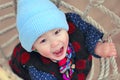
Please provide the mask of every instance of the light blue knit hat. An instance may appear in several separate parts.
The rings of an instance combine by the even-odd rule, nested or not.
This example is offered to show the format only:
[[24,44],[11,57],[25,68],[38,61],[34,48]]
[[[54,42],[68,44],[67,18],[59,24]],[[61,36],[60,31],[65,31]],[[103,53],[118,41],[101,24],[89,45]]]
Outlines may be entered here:
[[29,52],[33,51],[32,50],[32,47],[34,43],[37,39],[39,37],[44,33],[50,30],[57,28],[62,28],[68,30],[68,25],[66,19],[65,14],[57,8],[55,4],[54,4],[49,0],[18,0],[17,11],[17,29],[19,34],[19,38],[22,45],[24,49],[25,49]]

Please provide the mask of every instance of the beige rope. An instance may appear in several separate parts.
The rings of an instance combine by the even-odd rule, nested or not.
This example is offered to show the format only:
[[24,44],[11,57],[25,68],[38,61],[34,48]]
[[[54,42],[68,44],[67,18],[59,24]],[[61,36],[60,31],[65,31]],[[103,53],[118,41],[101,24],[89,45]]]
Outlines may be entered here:
[[[109,65],[110,67],[109,63],[109,59],[101,59],[101,70],[99,71],[101,71],[99,75],[98,80],[102,79],[106,79],[104,78],[107,77],[109,74],[109,67],[110,69]],[[69,9],[81,15],[82,15],[86,16],[91,7],[90,4],[89,4],[84,13],[85,13],[85,15],[79,10],[75,8],[75,7],[68,4],[63,1],[61,1],[61,5],[68,9]],[[108,34],[106,33],[108,32],[104,31],[104,29],[95,21],[90,17],[88,16],[86,17],[86,21],[97,27],[97,28],[106,34],[108,35],[106,35],[105,36],[111,35],[112,32],[111,32]],[[92,0],[90,1],[93,6],[96,7],[101,6],[101,4],[105,1],[103,0],[98,0],[96,4],[96,2],[91,2],[94,0]],[[116,17],[119,22],[120,20],[118,20],[118,18],[114,15],[115,20],[116,19]],[[114,30],[114,32],[118,33],[118,31]],[[56,0],[54,0],[54,1],[55,1]],[[113,14],[113,13],[112,12],[112,14]],[[104,37],[104,39],[105,39],[105,38]],[[115,61],[115,60],[114,59],[114,61]],[[104,76],[104,74],[105,74],[105,75]]]
[[120,17],[118,16],[113,12],[108,9],[102,5],[96,7],[99,8],[102,12],[111,17],[111,20],[113,20],[117,26],[116,26],[115,30],[114,28],[111,32],[107,32],[109,33],[103,37],[107,37],[106,38],[110,36],[111,36],[111,37],[119,33],[120,31]]
[[[98,78],[98,80],[100,80],[108,76],[109,74],[110,67],[108,66],[110,66],[109,59],[101,59],[101,63],[100,72]],[[88,13],[92,7],[98,6],[102,4],[104,1],[105,0],[95,0],[97,1],[93,0],[90,0],[90,1],[84,12],[84,15],[81,17],[87,18],[85,17],[89,14]],[[93,76],[92,74],[90,77]],[[92,80],[92,79],[91,78],[91,80]]]
[[[84,12],[81,11],[75,7],[61,0],[51,0],[56,3],[57,3],[58,8],[59,7],[61,6],[65,7],[65,8],[77,13],[83,17],[84,19],[85,17],[85,20],[93,25],[101,31],[105,33],[106,34],[103,39],[108,39],[109,36],[113,36],[118,33],[120,32],[120,18],[114,13],[102,5],[102,2],[103,4],[104,0],[90,0],[89,3]],[[111,80],[111,79],[116,80],[120,79],[120,73],[118,73],[118,69],[116,61],[114,57],[113,57],[109,59],[101,58],[100,61],[101,65],[100,66],[100,72],[98,78],[98,80]],[[96,7],[101,10],[101,11],[107,15],[109,15],[114,22],[115,20],[115,23],[118,27],[113,30],[107,34],[107,32],[103,29],[101,25],[99,24],[94,20],[91,17],[87,16],[87,15],[89,11],[92,7]],[[4,21],[9,18],[14,17],[15,17],[15,13],[10,13],[10,14],[2,16],[1,18],[0,16],[0,21]],[[15,5],[13,1],[7,3],[6,4],[0,5],[0,10],[10,7],[14,5]],[[4,48],[10,44],[15,40],[17,39],[18,35],[15,35],[15,37],[11,39],[6,43],[1,46],[1,49]],[[3,34],[9,30],[13,29],[14,28],[16,24],[13,24],[12,26],[6,29],[2,29],[4,30],[0,31],[0,35]],[[114,70],[113,69],[113,74],[111,75],[109,75],[110,72],[109,71],[110,67],[109,69],[110,64],[111,63]],[[90,76],[89,80],[92,80],[92,78],[94,74],[93,70]],[[94,67],[94,63],[92,67],[93,69]],[[108,77],[109,79],[107,79]],[[4,78],[3,80],[5,80]]]
[[13,24],[4,29],[0,31],[0,35],[4,34],[9,31],[15,28],[16,27],[16,23]]
[[0,66],[0,80],[13,80],[11,79],[7,77],[5,77],[9,74],[5,72],[7,71],[4,71]]
[[[83,14],[83,12],[77,8],[61,0],[60,3],[60,5],[66,8],[67,9],[77,13],[82,16]],[[100,31],[105,32],[105,31],[100,24],[99,24],[89,16],[87,16],[86,19],[86,21],[90,23],[95,26],[96,26],[96,29],[97,27]],[[56,0],[50,0],[53,1],[55,3],[58,1]]]
[[[78,9],[77,8],[73,6],[68,4],[69,3],[65,3],[64,1],[61,1],[60,5],[65,7],[66,8],[75,12],[81,15],[83,15],[83,12]],[[103,32],[105,32],[103,28],[95,21],[90,17],[88,15],[86,18],[86,21],[97,27],[97,28]],[[103,68],[100,70],[103,72],[100,72],[100,76],[98,77],[102,78],[100,77],[105,74],[103,74],[105,67],[104,69],[104,62],[103,64],[104,61],[101,62],[103,63],[101,67],[103,66]],[[90,75],[91,79],[93,76]],[[51,1],[55,1],[57,0],[53,0]]]
[[103,70],[105,70],[104,74],[104,78],[108,77],[110,73],[110,59],[109,58],[105,58],[105,62],[104,66],[105,64],[105,69]]
[[0,49],[1,57],[5,60],[7,60],[7,58],[4,53],[2,48],[1,47],[0,45]]
[[57,0],[57,4],[56,4],[59,9],[60,6],[60,1],[62,0]]
[[[113,74],[117,75],[118,73],[118,69],[115,57],[111,57],[110,59],[113,69]],[[110,36],[109,38],[109,42],[112,42],[112,40]]]
[[90,4],[95,7],[100,5],[104,3],[106,1],[104,0],[89,0]]
[[89,4],[88,5],[83,13],[83,16],[81,17],[85,18],[87,18],[85,17],[89,14],[88,13],[92,7],[98,6],[102,4],[104,1],[105,0],[89,0]]
[[[10,45],[11,44],[18,39],[18,34],[17,34],[14,36],[5,43],[0,46],[0,53],[1,53],[3,58],[8,61],[11,56],[11,54],[10,54],[6,56],[3,51],[3,49]],[[12,52],[13,51],[9,52],[12,53]]]
[[105,62],[104,58],[101,58],[100,61],[100,71],[98,76],[98,80],[99,80],[103,79],[104,73],[105,69],[104,71],[105,67],[105,64],[104,66]]
[[120,32],[120,29],[115,28],[115,29],[112,30],[103,36],[103,40],[105,40],[109,38],[109,37],[113,37],[114,36]]
[[[110,17],[112,18],[113,20],[115,20],[115,21],[118,24],[120,22],[120,18],[117,15],[115,15],[115,13],[112,12],[106,8],[104,7],[101,4],[96,6],[96,7],[102,6],[102,7],[99,8],[108,15],[109,14]],[[116,61],[114,57],[113,56],[111,62],[113,67],[113,74],[116,74],[117,75],[118,74],[118,67],[117,67],[117,64]],[[109,74],[109,69],[110,69],[109,59],[106,60],[107,63],[106,64],[104,64],[106,67],[105,67],[106,69],[105,69],[105,75],[104,75],[104,78],[108,77]],[[111,36],[111,35],[114,35],[112,34],[113,32],[110,32],[108,35]],[[116,30],[115,28],[114,33],[116,31],[117,33],[120,32],[120,31],[117,31],[118,29]],[[120,27],[117,27],[120,28]],[[119,25],[118,26],[119,26]],[[111,58],[110,58],[111,59]],[[99,78],[100,78],[100,77]]]
[[84,12],[83,11],[83,16],[82,16],[84,20],[87,16],[88,14],[88,13],[92,7],[90,3],[89,3]]
[[6,47],[13,43],[14,41],[18,39],[18,34],[17,34],[14,36],[5,43],[2,45],[1,44],[1,48],[5,48]]
[[107,8],[102,5],[96,7],[99,8],[102,12],[111,17],[111,20],[113,20],[117,26],[117,28],[120,28],[120,17],[113,12],[111,11]]
[[14,74],[10,72],[12,71],[9,71],[7,68],[7,70],[3,68],[0,66],[0,80],[23,80],[19,78]]
[[112,66],[113,64],[113,74],[116,74],[117,76],[118,72],[118,69],[117,64],[115,58],[116,57],[112,57],[110,58],[111,62]]
[[6,20],[7,19],[15,17],[15,13],[13,12],[14,13],[10,13],[6,15],[0,17],[0,20],[1,22]]
[[10,1],[10,2],[3,4],[0,5],[0,10],[5,9],[9,7],[12,7],[14,5],[13,1]]

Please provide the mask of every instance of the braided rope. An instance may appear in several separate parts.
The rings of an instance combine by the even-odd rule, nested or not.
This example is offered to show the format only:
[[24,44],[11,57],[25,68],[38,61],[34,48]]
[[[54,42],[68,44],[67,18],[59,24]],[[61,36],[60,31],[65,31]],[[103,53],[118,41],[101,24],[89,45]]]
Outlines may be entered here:
[[[60,3],[61,6],[65,7],[65,8],[74,12],[78,13],[78,14],[83,16],[83,12],[77,8],[61,0]],[[93,17],[87,16],[85,20],[95,26],[96,26],[96,29],[97,27],[100,31],[105,32],[105,31],[100,24],[99,24],[94,20],[91,18]],[[56,0],[50,0],[53,1],[55,3],[58,1]]]
[[107,78],[109,76],[110,72],[110,62],[109,58],[105,58],[105,65],[104,63],[105,67],[104,70],[104,74],[103,78]]
[[[120,19],[116,14],[112,12],[108,9],[105,7],[101,5],[99,6],[97,6],[102,12],[110,16],[111,18],[112,19],[113,19],[118,27],[117,27],[106,35],[104,37],[108,38],[109,37],[114,35],[120,32]],[[111,57],[110,60],[111,63],[113,68],[113,74],[114,76],[117,80],[118,78],[119,77],[115,77],[116,76],[120,76],[120,74],[118,74],[118,67],[116,61],[117,60],[113,57]],[[111,41],[113,40],[109,39],[107,40]],[[105,65],[107,66],[107,64]],[[107,68],[107,69],[108,69],[109,68]]]
[[0,17],[0,20],[1,22],[7,19],[15,17],[15,13],[13,12],[11,13],[10,13],[6,15]]
[[10,41],[8,41],[2,45],[1,44],[1,48],[4,48],[8,46],[12,43],[17,39],[18,39],[18,34],[17,34],[10,39],[8,40]]
[[115,58],[116,57],[112,57],[110,58],[111,62],[112,66],[113,64],[114,71],[113,69],[113,74],[117,74],[116,75],[118,74],[118,69],[117,64]]
[[[70,5],[67,3],[63,1],[61,1],[60,5],[65,7],[66,8],[75,12],[81,15],[83,15],[83,12],[78,9],[75,7],[71,5]],[[97,27],[97,28],[103,32],[105,32],[103,28],[94,20],[90,17],[88,15],[86,18],[86,21]],[[100,77],[99,75],[100,78],[104,76],[103,72],[105,71],[104,65],[105,67],[104,62],[105,61],[101,61],[102,64],[100,68],[101,68]],[[94,76],[90,75],[90,79],[91,78]],[[51,0],[55,2],[57,0]],[[92,70],[92,72],[93,72],[93,71]]]
[[[102,59],[100,60],[101,64],[100,67],[101,65],[100,69],[100,72],[98,78],[98,80],[100,80],[107,77],[109,74],[110,68],[110,64],[109,59]],[[90,1],[84,12],[83,18],[87,18],[85,17],[89,14],[88,13],[92,7],[98,6],[102,4],[104,1],[105,0],[101,0],[93,1],[95,0],[90,0]],[[90,78],[92,76],[91,74]],[[92,80],[92,79],[91,78],[91,80]]]
[[[85,18],[85,20],[98,28],[98,29],[106,34],[103,39],[107,39],[109,36],[113,36],[118,33],[120,32],[120,17],[118,16],[114,13],[102,5],[101,4],[105,1],[103,0],[90,0],[90,1],[84,12],[81,11],[75,7],[61,0],[53,0],[51,1],[56,2],[58,7],[63,6],[68,9],[79,14],[80,16],[81,14],[84,20]],[[107,80],[116,80],[120,79],[120,73],[118,73],[118,69],[116,61],[114,57],[113,57],[109,59],[107,59],[101,58],[100,61],[100,72],[98,78],[98,80],[104,79],[105,80],[107,79]],[[101,11],[107,15],[109,15],[114,22],[115,20],[115,23],[118,27],[113,30],[112,31],[108,33],[103,29],[101,25],[96,22],[96,21],[91,18],[92,17],[87,16],[88,13],[92,7],[96,7],[101,10]],[[12,1],[5,4],[1,5],[0,6],[0,10],[3,9],[10,7],[16,4]],[[15,16],[14,12],[9,14],[2,17],[0,17],[0,21],[3,21],[7,19]],[[113,74],[111,75],[109,75],[109,70],[110,62],[113,66]],[[17,39],[15,37],[13,40],[11,38],[10,42],[3,45],[2,44],[2,48],[8,46],[13,41]],[[91,74],[89,80],[93,80],[92,79],[94,73],[93,71],[94,69],[92,69]],[[0,34],[3,34],[5,32],[7,32],[5,31],[13,28],[10,28],[2,31],[0,31]],[[94,63],[92,67],[93,68],[94,68]],[[106,78],[110,78],[108,79]]]
[[85,19],[87,17],[88,13],[92,7],[90,2],[83,13],[83,17],[82,15],[83,19]]
[[110,62],[108,58],[103,58],[99,59],[100,61],[100,71],[98,76],[98,80],[103,80],[109,76],[110,70]]
[[[110,60],[113,67],[113,74],[115,74],[118,75],[118,67],[117,67],[117,64],[116,61],[114,57],[111,58],[109,59],[105,59],[105,63],[104,63],[104,66],[101,66],[101,70],[103,70],[100,72],[100,76],[98,77],[98,80],[104,78],[108,77],[109,74],[109,71],[110,71],[110,63],[109,60]],[[117,26],[119,26],[119,23],[120,23],[120,18],[117,15],[115,15],[115,13],[112,12],[110,10],[104,7],[104,9],[102,9],[101,7],[99,8],[105,12],[106,11],[106,14],[109,14],[109,16],[114,20],[115,20],[116,24],[118,24]],[[99,2],[94,5],[94,4],[91,4],[92,3],[92,1],[94,1],[94,0],[90,0],[90,3],[87,8],[86,11],[85,11],[86,13],[85,13],[85,16],[86,16],[86,14],[88,14],[89,9],[90,10],[91,6],[93,6],[93,5],[97,7],[101,6],[101,3],[103,3],[104,1],[99,0]],[[106,36],[110,37],[109,36],[115,35],[115,33],[117,34],[118,32],[120,32],[120,30],[117,29],[120,28],[120,27],[117,27],[116,29],[113,30],[108,34]],[[104,72],[104,75],[103,75],[103,72]],[[100,64],[103,65],[103,64]],[[90,5],[92,5],[90,6]],[[103,7],[103,6],[102,7]],[[114,33],[114,34],[113,33]]]
[[83,13],[83,16],[81,17],[86,18],[88,14],[88,13],[92,7],[98,6],[102,4],[103,2],[104,4],[104,0],[89,0],[89,4],[88,5]]
[[[110,59],[112,66],[114,70],[113,69],[113,74],[117,75],[118,73],[118,69],[115,57],[111,57]],[[108,40],[110,41],[108,42],[112,42],[111,36]]]
[[111,20],[113,20],[117,26],[117,28],[120,28],[120,17],[113,12],[111,11],[107,8],[102,5],[96,7],[99,8],[102,12],[111,17]]
[[105,64],[104,66],[105,62],[104,58],[101,58],[100,61],[100,71],[98,76],[98,80],[99,80],[103,79],[105,66]]
[[[98,28],[103,32],[106,34],[107,32],[103,30],[105,29],[102,29],[102,28],[99,24],[94,21],[93,20],[92,18],[87,16],[88,12],[92,7],[97,7],[102,5],[101,4],[105,1],[103,0],[99,0],[96,2],[92,2],[95,0],[90,0],[90,2],[85,11],[83,12],[85,13],[80,12],[80,10],[79,10],[73,6],[70,5],[62,1],[61,0],[61,5],[65,7],[66,7],[66,8],[78,13],[78,14],[83,15],[84,19],[86,16],[86,21],[87,21],[92,24]],[[110,69],[110,64],[109,59],[101,59],[100,63],[101,61],[101,68],[100,73],[98,79],[98,80],[101,79],[106,79],[104,78],[108,77]],[[118,22],[116,23],[120,23],[117,21],[120,21],[118,17],[119,16],[115,16],[117,15],[113,14],[113,12],[109,12],[109,15],[114,19],[118,19],[114,21]],[[111,36],[110,35],[112,36],[114,31],[115,33],[113,34],[117,33],[116,34],[119,32],[118,29],[116,29],[112,31],[108,34],[104,36],[109,36],[107,35]],[[115,62],[117,60],[113,59],[114,61],[114,62],[112,60],[112,63],[114,63],[114,65],[116,65],[116,66],[113,67],[115,67],[117,70],[117,66],[117,65],[115,63]],[[103,9],[101,7],[99,8]],[[117,71],[116,69],[115,73]],[[110,15],[111,13],[112,15]]]
[[[3,50],[6,46],[8,46],[14,42],[18,37],[18,35],[13,36],[9,41],[8,41],[2,45],[0,45],[0,51],[2,58],[3,59],[0,59],[1,60],[0,63],[0,80],[23,80],[21,79],[16,75],[8,68],[10,67],[6,65],[8,62],[8,60],[11,55],[8,55],[6,56]],[[2,16],[0,16],[0,22],[5,21],[8,19],[15,17],[15,12],[13,12],[6,15]],[[5,8],[13,7],[15,5],[14,2],[15,1],[11,1],[9,2],[8,2],[4,4],[0,5],[0,10],[7,9]],[[13,24],[8,26],[7,28],[0,30],[0,35],[4,34],[9,31],[15,28],[16,24],[17,23],[13,23]]]
[[57,4],[56,4],[59,9],[60,6],[60,1],[62,0],[57,0]]
[[[98,77],[98,80],[104,79],[104,78],[108,77],[110,69],[110,64],[109,59],[102,58],[104,59],[100,59],[100,64],[101,62],[100,67],[101,65],[99,75]],[[88,7],[89,7],[89,4],[91,8],[94,7],[99,6],[105,1],[103,0],[90,0]],[[106,32],[104,31],[103,31],[104,33]],[[86,14],[86,13],[85,12],[85,14]],[[87,14],[88,14],[88,13],[87,12]]]
[[15,2],[11,1],[10,2],[0,5],[0,10],[5,9],[9,7],[11,7],[15,4],[13,3]]
[[4,34],[9,31],[15,28],[16,27],[16,23],[13,24],[4,29],[0,31],[0,35]]
[[5,76],[7,75],[6,71],[4,71],[0,66],[0,72],[1,76],[0,74],[0,80],[12,80],[7,77]]
[[10,71],[7,69],[6,70],[4,66],[4,69],[1,65],[0,68],[0,80],[23,80],[21,79],[14,74]]
[[4,53],[2,48],[1,47],[0,45],[0,51],[1,55],[6,62],[7,58]]

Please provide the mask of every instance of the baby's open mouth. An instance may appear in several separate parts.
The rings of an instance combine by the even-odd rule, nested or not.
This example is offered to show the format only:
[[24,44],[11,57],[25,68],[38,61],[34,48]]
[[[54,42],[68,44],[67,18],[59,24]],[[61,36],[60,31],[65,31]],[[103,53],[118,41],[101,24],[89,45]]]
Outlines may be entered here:
[[62,55],[64,50],[64,47],[61,47],[60,49],[52,53],[56,55],[54,56],[58,56],[57,57]]

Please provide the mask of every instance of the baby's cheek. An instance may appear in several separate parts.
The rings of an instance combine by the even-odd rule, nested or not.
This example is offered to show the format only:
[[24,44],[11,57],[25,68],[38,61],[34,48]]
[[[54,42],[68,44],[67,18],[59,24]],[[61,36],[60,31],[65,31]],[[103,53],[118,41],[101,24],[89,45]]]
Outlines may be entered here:
[[64,43],[67,44],[69,41],[69,37],[67,36],[63,38]]
[[50,56],[51,52],[50,54],[50,50],[43,50],[45,51],[41,51],[40,54],[45,57],[46,57]]

